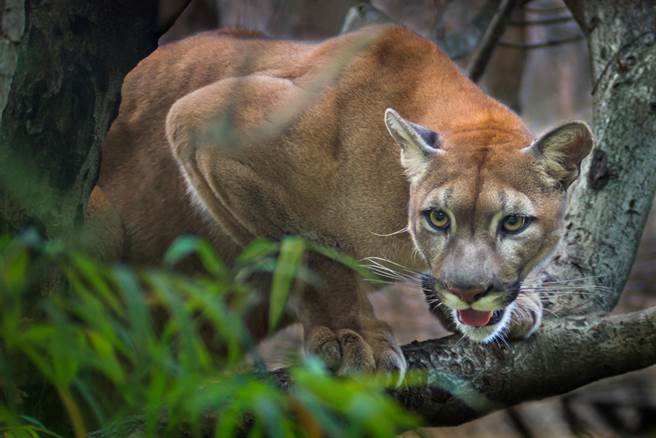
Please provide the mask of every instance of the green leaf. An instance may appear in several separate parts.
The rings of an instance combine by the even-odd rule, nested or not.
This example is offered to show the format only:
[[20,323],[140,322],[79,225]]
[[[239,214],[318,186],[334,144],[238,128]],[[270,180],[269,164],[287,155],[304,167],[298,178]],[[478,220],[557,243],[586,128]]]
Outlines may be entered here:
[[223,279],[228,278],[229,271],[217,256],[214,248],[206,241],[200,238],[193,236],[184,236],[177,238],[165,254],[163,262],[165,267],[172,268],[185,258],[193,254],[197,255],[206,271],[215,276]]
[[265,239],[257,239],[244,248],[236,259],[239,264],[253,263],[261,259],[275,254],[279,248],[279,244]]
[[117,267],[112,272],[112,277],[117,286],[126,308],[128,318],[130,322],[131,333],[133,333],[135,341],[143,348],[146,344],[148,339],[152,336],[152,325],[149,310],[147,306],[144,294],[134,273],[123,267]]
[[235,364],[242,360],[244,351],[251,349],[253,342],[241,316],[235,312],[230,310],[222,299],[218,299],[206,290],[190,282],[181,283],[179,288],[190,295],[190,301],[208,321],[212,326],[212,330],[216,331],[215,336],[219,337],[221,341],[226,344],[227,356],[227,360],[229,364]]
[[278,324],[284,312],[288,297],[293,281],[302,262],[302,258],[305,250],[305,242],[302,238],[296,237],[287,237],[282,242],[280,248],[280,252],[275,270],[273,275],[269,309],[269,330],[273,331]]
[[151,288],[167,307],[171,314],[171,319],[166,325],[165,330],[169,329],[176,337],[177,346],[179,349],[181,364],[190,372],[197,372],[205,364],[209,362],[208,353],[204,347],[202,339],[196,334],[196,324],[172,278],[161,272],[147,272],[145,279]]
[[22,292],[28,279],[27,270],[29,258],[28,252],[25,248],[21,248],[21,250],[11,255],[3,260],[3,264],[1,273],[3,282],[8,290],[14,293],[18,293]]
[[71,257],[74,263],[81,273],[89,282],[94,289],[94,293],[104,298],[111,307],[116,311],[120,311],[120,305],[116,297],[110,289],[105,276],[105,270],[99,265],[81,254],[75,254]]
[[[41,242],[33,235],[26,238],[0,238],[0,302],[4,306],[0,316],[0,344],[5,346],[0,361],[0,381],[13,382],[19,367],[35,370],[46,386],[74,389],[81,409],[95,416],[102,428],[123,418],[145,425],[146,435],[173,435],[183,423],[196,436],[201,436],[208,412],[217,414],[217,433],[233,434],[243,426],[244,418],[253,418],[252,436],[303,436],[318,428],[330,436],[389,436],[401,428],[413,427],[419,423],[384,393],[386,379],[379,376],[361,376],[358,381],[333,378],[318,359],[309,358],[290,371],[295,390],[288,394],[244,362],[259,359],[245,355],[254,346],[242,315],[254,305],[249,280],[264,274],[271,278],[270,328],[276,327],[282,316],[291,290],[297,281],[311,284],[317,279],[302,260],[307,249],[359,271],[359,263],[333,249],[292,236],[279,243],[263,240],[255,241],[238,257],[234,273],[223,266],[210,244],[194,237],[181,239],[167,252],[166,263],[171,267],[193,253],[211,275],[191,277],[159,270],[143,272],[126,266],[111,267],[79,256],[57,241]],[[18,286],[42,270],[68,276],[67,287],[42,297],[9,292],[2,282],[5,270],[15,270],[11,281]],[[45,424],[19,417],[23,410],[6,401],[0,404],[0,431],[31,436],[49,436]],[[221,344],[223,354],[214,356],[202,341],[208,333]],[[58,431],[67,419],[63,419],[46,426]],[[160,421],[165,418],[167,424],[160,431]]]
[[88,330],[87,335],[90,340],[93,347],[98,356],[97,359],[99,360],[98,367],[111,379],[115,382],[122,383],[125,378],[123,371],[115,353],[113,344],[106,338],[102,336],[99,332],[92,330]]

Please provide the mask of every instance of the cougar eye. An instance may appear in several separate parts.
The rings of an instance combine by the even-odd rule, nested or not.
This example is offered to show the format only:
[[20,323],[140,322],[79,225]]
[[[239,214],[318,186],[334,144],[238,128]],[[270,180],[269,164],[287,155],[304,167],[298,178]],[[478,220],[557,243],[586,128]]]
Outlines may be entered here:
[[439,231],[444,231],[448,230],[450,224],[450,220],[448,215],[444,211],[440,210],[429,210],[425,212],[427,220],[431,226],[435,229]]
[[514,215],[509,215],[504,217],[501,223],[501,227],[502,231],[508,234],[517,234],[521,232],[528,226],[530,222],[530,218],[524,216]]

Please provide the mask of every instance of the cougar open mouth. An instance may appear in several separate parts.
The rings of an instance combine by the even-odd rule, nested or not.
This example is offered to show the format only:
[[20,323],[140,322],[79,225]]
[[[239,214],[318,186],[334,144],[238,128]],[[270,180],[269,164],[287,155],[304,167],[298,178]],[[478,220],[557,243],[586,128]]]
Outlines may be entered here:
[[458,310],[457,315],[458,321],[462,324],[475,327],[481,327],[496,324],[502,319],[504,313],[503,309],[492,311],[479,311],[472,309],[467,309],[463,310]]

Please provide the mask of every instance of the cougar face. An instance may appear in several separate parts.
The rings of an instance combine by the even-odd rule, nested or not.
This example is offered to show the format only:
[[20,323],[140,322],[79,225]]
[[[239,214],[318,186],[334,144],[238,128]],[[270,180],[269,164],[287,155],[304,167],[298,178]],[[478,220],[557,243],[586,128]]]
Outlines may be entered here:
[[404,120],[393,110],[386,111],[386,126],[401,148],[401,161],[410,180],[409,222],[408,228],[415,245],[429,269],[424,278],[424,289],[448,309],[457,328],[468,337],[479,342],[488,342],[505,329],[510,319],[522,282],[533,269],[550,254],[559,239],[562,219],[566,204],[566,188],[577,178],[580,161],[588,154],[592,143],[589,128],[580,121],[563,125],[529,144],[520,136],[491,127],[443,136],[422,126]]

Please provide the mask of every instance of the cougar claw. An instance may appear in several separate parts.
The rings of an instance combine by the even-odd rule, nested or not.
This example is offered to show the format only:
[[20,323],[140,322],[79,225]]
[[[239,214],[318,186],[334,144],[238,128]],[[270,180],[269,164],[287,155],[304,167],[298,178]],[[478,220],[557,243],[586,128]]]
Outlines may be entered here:
[[[306,351],[320,358],[330,370],[341,376],[348,375],[355,375],[370,372],[379,371],[394,374],[396,386],[400,385],[403,380],[407,366],[405,359],[398,346],[394,343],[378,341],[374,343],[367,342],[364,336],[351,329],[340,329],[335,331],[323,326],[313,328],[306,339]],[[373,336],[373,339],[379,339],[384,336]]]

